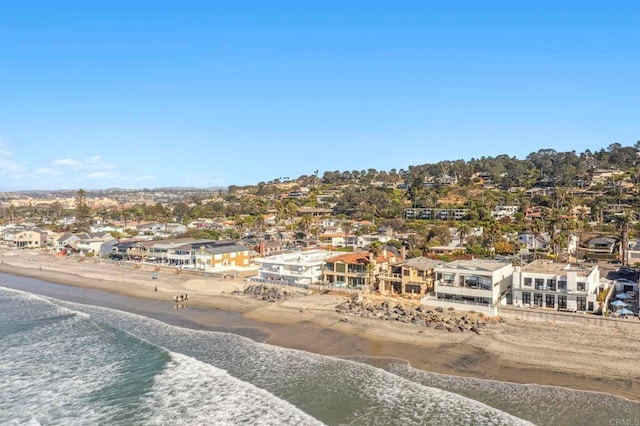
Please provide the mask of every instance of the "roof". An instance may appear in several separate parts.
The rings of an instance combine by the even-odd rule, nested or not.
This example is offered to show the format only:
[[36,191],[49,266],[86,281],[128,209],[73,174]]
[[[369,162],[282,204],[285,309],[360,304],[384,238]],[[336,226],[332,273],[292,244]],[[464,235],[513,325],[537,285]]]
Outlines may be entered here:
[[588,276],[597,269],[597,265],[574,264],[566,263],[556,263],[548,260],[538,259],[522,267],[522,272],[544,274],[565,275],[569,272],[575,272],[580,276]]
[[437,266],[442,264],[442,261],[426,258],[422,256],[399,262],[394,264],[394,266],[405,266],[425,271],[433,269]]
[[[333,263],[338,262],[342,262],[348,264],[369,264],[369,252],[363,252],[351,253],[346,253],[326,259],[326,262]],[[377,263],[387,262],[390,260],[390,256],[384,257],[381,253],[376,259]]]
[[207,246],[205,249],[206,253],[214,254],[234,253],[248,251],[249,249],[248,247],[238,244],[224,244],[226,245],[214,246]]
[[450,262],[444,263],[438,266],[439,267],[449,269],[455,269],[478,270],[490,272],[496,271],[506,266],[511,266],[511,262],[506,262],[493,260],[483,259],[477,259],[465,260],[461,259]]

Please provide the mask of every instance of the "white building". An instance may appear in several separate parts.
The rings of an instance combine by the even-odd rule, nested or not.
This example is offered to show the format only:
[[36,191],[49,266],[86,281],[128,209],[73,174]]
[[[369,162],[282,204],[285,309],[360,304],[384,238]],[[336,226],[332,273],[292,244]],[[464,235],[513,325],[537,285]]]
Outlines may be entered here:
[[324,260],[337,254],[335,252],[323,250],[309,250],[311,251],[289,253],[285,254],[266,257],[258,271],[258,279],[276,282],[283,280],[292,283],[307,285],[316,283],[322,281]]
[[513,305],[520,306],[547,308],[565,311],[595,311],[599,308],[597,299],[600,276],[598,266],[593,264],[579,264],[557,263],[547,260],[537,260],[522,267],[516,267],[513,276]]
[[515,205],[497,205],[491,213],[492,217],[498,220],[505,217],[509,217],[513,218],[518,211],[519,207]]
[[458,260],[442,264],[434,268],[435,276],[435,293],[437,299],[446,301],[482,304],[494,306],[506,299],[506,295],[511,286],[513,270],[513,265],[509,262],[479,259],[471,260]]

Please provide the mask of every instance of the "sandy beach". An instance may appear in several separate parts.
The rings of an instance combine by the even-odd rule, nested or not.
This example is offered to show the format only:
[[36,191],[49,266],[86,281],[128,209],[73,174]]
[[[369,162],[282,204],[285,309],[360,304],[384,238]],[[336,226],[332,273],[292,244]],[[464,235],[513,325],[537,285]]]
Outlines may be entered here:
[[[210,327],[259,330],[259,338],[270,344],[333,356],[373,356],[406,359],[413,367],[439,373],[521,383],[560,386],[581,390],[604,392],[640,401],[640,367],[637,361],[640,350],[640,322],[637,330],[627,331],[607,328],[515,320],[492,324],[486,328],[484,334],[446,332],[410,324],[352,317],[347,323],[339,321],[344,317],[335,311],[334,307],[348,298],[343,295],[303,295],[280,302],[270,303],[247,296],[230,294],[235,290],[242,290],[245,286],[243,279],[218,279],[160,270],[157,279],[152,279],[153,267],[111,263],[88,258],[81,262],[75,257],[56,257],[44,252],[1,249],[0,254],[0,272],[78,287],[100,290],[134,299],[125,309],[139,313],[147,300],[190,323]],[[174,296],[189,294],[189,309],[175,309]]]

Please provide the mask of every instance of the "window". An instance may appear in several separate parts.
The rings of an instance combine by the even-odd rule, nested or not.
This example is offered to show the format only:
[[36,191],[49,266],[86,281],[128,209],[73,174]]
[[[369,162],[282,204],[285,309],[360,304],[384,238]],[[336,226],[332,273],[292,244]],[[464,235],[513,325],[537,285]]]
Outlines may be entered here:
[[523,292],[522,295],[522,303],[525,304],[530,304],[531,302],[531,293],[529,292]]
[[540,278],[536,278],[535,281],[535,287],[537,290],[541,290],[544,289],[544,279]]
[[408,269],[403,269],[402,272],[403,276],[410,276],[410,270]]
[[553,294],[546,294],[545,297],[545,307],[551,308],[555,308],[555,295]]
[[567,282],[565,281],[558,281],[558,290],[561,291],[566,291],[567,287]]
[[524,278],[524,286],[530,287],[531,285],[532,287],[532,278]]
[[533,295],[533,299],[534,305],[541,307],[542,305],[542,299],[543,301],[542,293],[534,293]]
[[566,309],[567,307],[567,297],[563,295],[559,295],[558,298],[558,309]]
[[554,279],[548,279],[547,282],[547,286],[549,290],[556,291],[556,280]]
[[576,298],[577,306],[577,310],[580,311],[586,311],[586,298],[582,297],[578,297]]
[[577,291],[579,291],[584,292],[586,289],[586,284],[583,282],[577,282]]

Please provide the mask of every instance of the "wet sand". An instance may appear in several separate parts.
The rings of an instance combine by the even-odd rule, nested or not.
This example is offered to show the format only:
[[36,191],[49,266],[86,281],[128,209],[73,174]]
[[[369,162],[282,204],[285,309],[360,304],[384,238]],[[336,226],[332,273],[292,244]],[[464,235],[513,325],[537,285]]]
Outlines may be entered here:
[[[636,361],[640,348],[640,332],[626,332],[601,328],[513,320],[490,326],[484,336],[471,333],[448,333],[414,325],[352,317],[348,323],[340,323],[341,316],[332,309],[347,298],[333,295],[312,295],[297,297],[284,302],[270,303],[243,296],[228,294],[234,289],[243,287],[242,282],[195,278],[191,276],[160,272],[158,280],[152,280],[150,271],[109,264],[84,262],[42,254],[10,254],[3,252],[0,256],[0,272],[64,285],[48,284],[37,281],[10,286],[64,300],[105,306],[140,314],[179,326],[231,332],[271,344],[332,356],[397,358],[408,361],[413,367],[438,373],[504,381],[568,387],[572,389],[604,392],[640,401],[640,367]],[[179,309],[173,299],[174,295],[188,292],[189,300]],[[0,277],[0,286],[8,286],[9,277]]]

